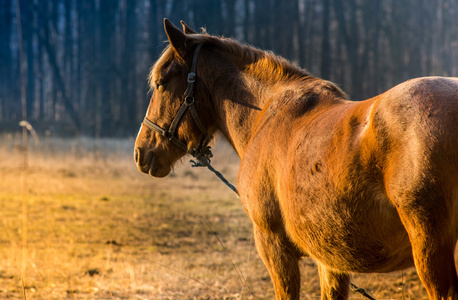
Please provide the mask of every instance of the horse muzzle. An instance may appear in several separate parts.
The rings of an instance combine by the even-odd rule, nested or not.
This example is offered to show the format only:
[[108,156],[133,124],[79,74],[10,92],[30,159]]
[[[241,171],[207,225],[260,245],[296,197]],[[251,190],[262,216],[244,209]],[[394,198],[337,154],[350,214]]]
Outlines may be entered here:
[[134,157],[138,170],[142,172],[150,175],[154,177],[164,177],[169,174],[171,170],[171,166],[162,163],[155,154],[151,151],[143,151],[140,147],[136,147],[134,151]]

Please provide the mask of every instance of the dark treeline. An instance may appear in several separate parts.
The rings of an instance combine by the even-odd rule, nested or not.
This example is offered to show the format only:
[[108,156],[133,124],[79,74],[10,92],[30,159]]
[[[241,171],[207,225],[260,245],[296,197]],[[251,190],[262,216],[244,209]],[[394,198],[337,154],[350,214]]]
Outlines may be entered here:
[[355,100],[360,100],[377,94],[406,79],[426,75],[458,76],[458,1],[452,0],[287,0],[46,0],[0,0],[0,129],[15,126],[21,120],[20,75],[17,16],[17,1],[21,12],[27,87],[26,92],[28,121],[41,131],[46,130],[59,134],[80,134],[92,136],[134,135],[144,115],[148,102],[148,91],[146,77],[150,67],[164,47],[163,17],[167,17],[178,26],[181,19],[196,29],[203,27],[210,33],[230,37],[282,55],[316,75],[336,82]]

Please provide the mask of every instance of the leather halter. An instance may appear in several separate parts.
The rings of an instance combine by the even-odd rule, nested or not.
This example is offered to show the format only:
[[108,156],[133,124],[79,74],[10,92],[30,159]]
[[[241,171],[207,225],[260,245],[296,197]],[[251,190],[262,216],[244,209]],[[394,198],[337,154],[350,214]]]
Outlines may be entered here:
[[[212,156],[208,146],[209,140],[208,133],[205,127],[199,117],[195,105],[195,99],[193,95],[194,85],[197,77],[196,68],[198,53],[202,45],[198,43],[194,52],[190,71],[187,78],[188,85],[184,95],[184,101],[173,120],[169,128],[165,129],[145,117],[143,121],[143,124],[152,130],[156,131],[162,136],[168,139],[181,149],[189,153],[199,159],[202,157],[208,159]],[[180,122],[187,110],[189,110],[194,121],[202,133],[204,134],[201,141],[196,149],[190,149],[189,151],[186,143],[178,139],[177,134],[176,136],[178,126]]]

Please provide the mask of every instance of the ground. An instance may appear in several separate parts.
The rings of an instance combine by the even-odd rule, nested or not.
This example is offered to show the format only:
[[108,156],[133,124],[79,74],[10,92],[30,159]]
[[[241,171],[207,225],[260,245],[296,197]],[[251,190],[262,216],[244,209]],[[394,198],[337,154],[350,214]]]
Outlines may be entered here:
[[[0,135],[0,299],[272,299],[274,295],[270,278],[253,245],[251,224],[235,194],[205,168],[192,169],[185,158],[173,174],[163,179],[155,179],[137,171],[133,159],[133,139],[67,139],[41,138],[39,146],[30,141],[27,171],[23,171],[24,158],[19,134]],[[413,268],[400,273],[356,275],[352,277],[352,283],[364,288],[377,299],[426,299],[426,293]],[[214,148],[214,167],[219,170],[232,182],[236,181],[239,160],[228,145],[218,140]],[[319,280],[314,262],[308,258],[301,260],[302,274],[302,299],[319,299]],[[351,299],[364,299],[359,293],[351,293]]]

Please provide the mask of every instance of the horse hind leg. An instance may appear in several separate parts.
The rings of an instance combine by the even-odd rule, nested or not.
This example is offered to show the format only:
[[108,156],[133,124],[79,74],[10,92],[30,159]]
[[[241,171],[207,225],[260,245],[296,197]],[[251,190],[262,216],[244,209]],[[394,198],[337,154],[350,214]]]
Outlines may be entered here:
[[413,254],[416,268],[419,276],[426,288],[430,299],[458,300],[458,283],[454,259],[454,244],[442,242],[428,235],[418,235],[417,237],[411,238],[412,242]]
[[408,233],[412,247],[412,251],[416,269],[420,278],[427,290],[430,299],[439,300],[439,299],[458,300],[458,280],[455,265],[454,256],[456,241],[455,225],[453,209],[447,206],[447,201],[446,197],[440,196],[432,189],[425,189],[410,199],[398,202],[398,211],[402,221]]
[[320,263],[317,263],[319,272],[321,292],[321,300],[344,300],[348,299],[349,287],[350,282],[350,278],[349,274],[345,273],[338,272],[330,269],[324,266]]

